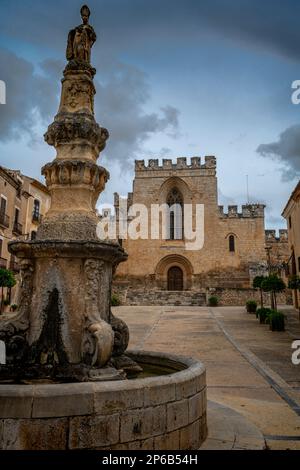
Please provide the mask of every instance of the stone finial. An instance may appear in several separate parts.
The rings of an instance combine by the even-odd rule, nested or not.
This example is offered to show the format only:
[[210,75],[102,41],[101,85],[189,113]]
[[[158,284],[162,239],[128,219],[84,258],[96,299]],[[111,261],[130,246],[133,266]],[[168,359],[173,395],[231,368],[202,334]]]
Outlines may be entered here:
[[81,62],[85,62],[90,64],[91,54],[91,49],[96,40],[96,34],[93,28],[89,23],[90,11],[87,5],[83,5],[80,11],[82,20],[82,24],[71,30],[68,35],[68,40],[67,44],[66,57],[68,61],[75,60]]
[[265,230],[265,235],[267,243],[268,242],[272,241],[276,241],[276,230]]
[[159,166],[159,160],[157,159],[149,159],[148,166],[151,169],[157,169]]
[[191,158],[191,167],[194,168],[200,168],[201,166],[201,158],[196,156],[192,157]]
[[172,159],[163,159],[163,169],[172,169]]
[[146,169],[145,165],[145,161],[143,160],[135,160],[135,171],[142,171]]
[[186,157],[180,157],[178,158],[177,159],[177,165],[176,163],[177,168],[181,169],[182,168],[186,168],[187,166],[187,161]]
[[216,160],[215,156],[205,156],[205,167],[208,168],[216,168]]
[[288,230],[286,229],[280,229],[279,232],[279,240],[282,242],[287,242],[288,240]]
[[238,206],[234,205],[230,205],[232,206],[228,206],[228,216],[233,218],[238,217]]

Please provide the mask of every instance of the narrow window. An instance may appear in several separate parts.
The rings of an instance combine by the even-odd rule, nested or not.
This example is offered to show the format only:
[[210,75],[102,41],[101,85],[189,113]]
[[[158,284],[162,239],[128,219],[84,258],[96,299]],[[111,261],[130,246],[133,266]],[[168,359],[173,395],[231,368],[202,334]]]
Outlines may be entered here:
[[167,199],[167,203],[170,209],[169,231],[170,229],[169,238],[171,240],[182,240],[184,231],[183,222],[184,218],[183,209],[183,198],[181,194],[177,188],[173,188],[169,193]]
[[40,214],[40,201],[36,199],[34,200],[33,211],[33,219],[35,220],[39,220]]
[[230,235],[229,238],[229,251],[231,252],[235,252],[235,239],[234,235]]
[[0,213],[1,215],[5,215],[6,213],[6,199],[2,197],[1,196],[0,209]]
[[31,234],[31,240],[36,240],[37,232],[36,231],[32,231]]
[[289,227],[291,230],[292,226],[292,219],[290,215],[289,220]]

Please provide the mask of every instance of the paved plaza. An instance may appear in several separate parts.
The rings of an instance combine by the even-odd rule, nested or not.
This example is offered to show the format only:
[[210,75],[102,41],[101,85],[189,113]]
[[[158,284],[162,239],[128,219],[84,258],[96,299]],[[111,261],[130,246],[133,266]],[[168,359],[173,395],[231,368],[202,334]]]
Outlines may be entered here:
[[198,358],[206,364],[209,406],[209,438],[205,446],[210,449],[245,448],[300,449],[300,367],[291,363],[292,341],[300,338],[300,329],[297,313],[289,308],[283,308],[287,316],[287,331],[283,333],[271,332],[267,325],[260,325],[254,315],[248,315],[243,307],[157,307],[138,307],[126,306],[113,309],[118,316],[126,320],[131,332],[130,349],[139,349],[168,352]]

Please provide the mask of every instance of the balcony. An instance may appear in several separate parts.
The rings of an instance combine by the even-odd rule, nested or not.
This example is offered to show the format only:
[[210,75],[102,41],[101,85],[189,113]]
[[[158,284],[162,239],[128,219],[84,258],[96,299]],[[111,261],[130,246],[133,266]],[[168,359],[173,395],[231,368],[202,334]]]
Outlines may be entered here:
[[23,228],[22,224],[19,223],[15,221],[13,227],[13,234],[17,236],[20,235],[22,235],[22,230]]
[[4,213],[5,212],[0,212],[0,226],[2,226],[4,228],[9,228],[10,220],[9,216]]
[[3,258],[0,258],[0,268],[2,269],[6,269],[7,267],[7,260]]
[[35,212],[35,210],[32,214],[32,222],[36,224],[40,224],[42,219],[42,215],[38,212]]

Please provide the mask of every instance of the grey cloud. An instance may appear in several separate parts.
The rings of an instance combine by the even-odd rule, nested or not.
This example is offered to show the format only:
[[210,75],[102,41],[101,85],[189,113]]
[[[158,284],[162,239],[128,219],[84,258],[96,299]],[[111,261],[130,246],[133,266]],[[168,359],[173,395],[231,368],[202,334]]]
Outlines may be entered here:
[[[162,107],[159,112],[147,113],[143,110],[150,97],[150,90],[145,74],[133,66],[122,64],[111,59],[109,68],[105,73],[105,77],[100,76],[96,82],[97,93],[95,103],[96,118],[103,126],[108,128],[111,136],[108,142],[104,157],[118,161],[127,165],[129,160],[137,157],[142,145],[151,135],[161,132],[166,132],[174,138],[179,133],[179,110],[169,105]],[[0,48],[0,63],[7,64],[0,76],[7,83],[7,104],[1,108],[0,121],[0,142],[15,140],[25,134],[30,144],[43,141],[42,135],[36,136],[33,130],[38,123],[46,127],[52,120],[57,111],[60,91],[60,80],[64,65],[62,61],[48,59],[38,65],[38,72],[35,71],[33,65],[10,52]]]
[[150,97],[150,90],[146,80],[146,75],[139,70],[131,66],[117,63],[113,68],[107,78],[106,83],[97,82],[96,87],[98,91],[96,97],[96,115],[102,125],[108,128],[111,136],[107,144],[104,154],[105,157],[115,159],[126,165],[128,161],[138,157],[143,143],[153,134],[161,132],[168,132],[174,138],[177,136],[179,127],[179,111],[172,106],[168,105],[161,108],[159,113],[145,113],[144,106]]
[[262,144],[258,147],[257,151],[261,156],[275,160],[282,164],[281,172],[283,180],[286,181],[292,180],[300,177],[300,125],[295,125],[288,128],[282,133],[281,133],[277,142],[266,144]]
[[27,61],[17,56],[11,52],[0,48],[0,63],[6,66],[1,69],[1,78],[6,82],[7,94],[6,105],[1,106],[0,121],[0,141],[5,142],[19,139],[24,134],[31,139],[36,139],[33,130],[38,121],[46,125],[46,121],[50,119],[51,114],[53,115],[57,106],[57,90],[53,83],[49,74],[50,67],[54,65],[49,62],[41,64],[41,74],[35,73],[33,65]]

